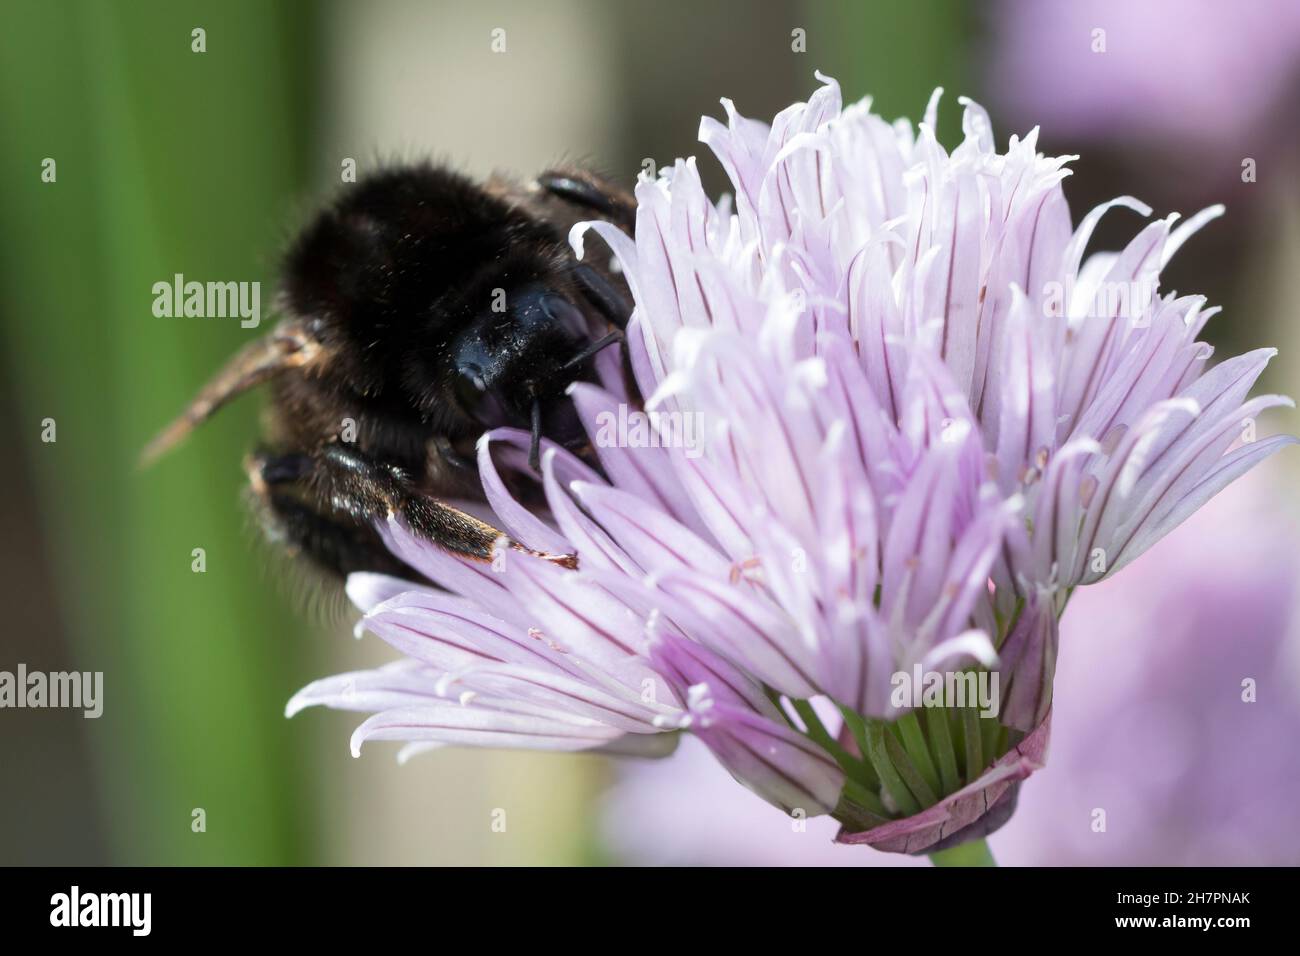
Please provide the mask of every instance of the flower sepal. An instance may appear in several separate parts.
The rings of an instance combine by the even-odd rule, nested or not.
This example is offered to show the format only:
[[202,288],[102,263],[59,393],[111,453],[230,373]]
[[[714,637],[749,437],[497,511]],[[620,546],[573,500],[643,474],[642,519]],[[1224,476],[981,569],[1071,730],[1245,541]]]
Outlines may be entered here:
[[880,851],[913,854],[931,853],[985,837],[1006,822],[1014,808],[1019,783],[1044,765],[1050,733],[1050,711],[1036,729],[996,760],[974,781],[919,812],[883,823],[866,830],[854,830],[847,819],[841,818],[842,827],[836,837],[838,843],[869,846]]

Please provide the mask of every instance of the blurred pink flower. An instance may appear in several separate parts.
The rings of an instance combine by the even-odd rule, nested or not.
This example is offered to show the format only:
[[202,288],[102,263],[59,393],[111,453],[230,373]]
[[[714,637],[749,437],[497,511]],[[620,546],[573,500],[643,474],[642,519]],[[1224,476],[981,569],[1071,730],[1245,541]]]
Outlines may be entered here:
[[1013,114],[1047,124],[1056,135],[1106,139],[1218,152],[1229,149],[1252,156],[1257,134],[1271,138],[1289,131],[1275,128],[1271,119],[1300,80],[1300,4],[1289,2],[1223,2],[1219,0],[1001,0],[992,16],[991,84],[994,96]]
[[[1048,766],[1022,794],[1015,819],[990,842],[1001,861],[1026,864],[1243,865],[1300,864],[1300,560],[1300,520],[1278,502],[1295,500],[1296,476],[1278,461],[1230,488],[1127,573],[1076,595],[1064,620],[1054,708],[1055,737]],[[1093,811],[1105,810],[1106,832],[1092,832]],[[1242,701],[1247,679],[1256,683],[1256,701]]]

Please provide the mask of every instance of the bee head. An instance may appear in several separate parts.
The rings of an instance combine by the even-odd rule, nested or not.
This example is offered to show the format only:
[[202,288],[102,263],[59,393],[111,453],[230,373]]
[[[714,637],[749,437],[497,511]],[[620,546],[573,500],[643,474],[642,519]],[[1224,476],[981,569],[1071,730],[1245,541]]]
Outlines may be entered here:
[[573,363],[590,339],[589,324],[585,315],[564,295],[541,283],[530,283],[502,297],[504,308],[489,308],[455,333],[445,353],[450,395],[458,410],[483,430],[503,426],[540,428],[542,435],[567,446],[583,440],[584,433],[566,389],[571,382],[590,375],[590,362]]

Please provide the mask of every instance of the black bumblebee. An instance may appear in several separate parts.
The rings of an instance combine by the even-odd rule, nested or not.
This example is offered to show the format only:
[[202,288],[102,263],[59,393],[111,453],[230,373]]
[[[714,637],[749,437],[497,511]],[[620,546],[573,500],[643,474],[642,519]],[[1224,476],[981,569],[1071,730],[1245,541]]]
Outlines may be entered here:
[[566,238],[575,222],[600,218],[633,232],[635,207],[631,196],[591,172],[575,168],[549,171],[525,188],[494,179],[483,185],[435,164],[391,167],[349,188],[298,235],[285,257],[277,308],[285,316],[270,334],[240,351],[144,451],[146,462],[165,451],[232,398],[264,382],[272,389],[264,442],[246,460],[253,505],[268,538],[335,579],[360,570],[419,577],[386,550],[373,525],[395,512],[420,536],[460,554],[487,561],[501,531],[445,503],[446,498],[482,498],[474,457],[478,437],[499,425],[531,430],[531,463],[535,470],[542,437],[581,451],[587,440],[565,388],[576,380],[593,380],[594,354],[620,340],[630,315],[626,285],[616,273],[575,259]]

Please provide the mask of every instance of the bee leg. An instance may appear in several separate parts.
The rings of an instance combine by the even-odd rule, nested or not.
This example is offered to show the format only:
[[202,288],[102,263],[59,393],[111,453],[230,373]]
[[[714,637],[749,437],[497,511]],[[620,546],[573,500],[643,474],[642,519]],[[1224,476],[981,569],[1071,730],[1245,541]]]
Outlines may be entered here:
[[382,573],[415,581],[423,581],[424,577],[389,552],[373,526],[321,510],[305,481],[314,466],[312,458],[302,454],[255,454],[244,463],[250,480],[250,504],[267,540],[294,556],[300,556],[328,577],[341,580],[358,571]]
[[404,470],[397,466],[382,463],[347,445],[331,442],[313,455],[315,467],[308,479],[319,499],[359,523],[376,525],[394,514],[400,516],[417,535],[456,553],[483,560],[490,560],[493,546],[503,533],[489,525],[416,490]]
[[478,470],[475,462],[456,451],[448,437],[440,435],[431,440],[431,444],[439,459],[456,471],[473,478],[477,481],[478,475]]
[[530,444],[528,460],[529,466],[535,474],[541,475],[540,452],[542,433],[542,407],[540,401],[534,400],[531,409]]
[[635,199],[624,190],[586,170],[576,169],[557,169],[545,172],[538,177],[537,182],[540,187],[571,204],[587,208],[622,227],[630,233],[635,225]]
[[621,330],[625,330],[631,317],[632,310],[626,298],[597,270],[588,265],[578,264],[572,271],[572,276],[577,283],[583,295],[600,314],[612,325]]
[[625,344],[625,333],[632,314],[632,308],[627,299],[604,274],[588,265],[579,263],[572,271],[572,276],[583,295],[604,318],[613,326],[615,331],[599,340],[590,348],[570,362],[575,365],[616,341],[622,343],[622,375],[625,388],[630,396],[638,394],[630,353]]
[[[298,468],[297,484],[309,487],[312,499],[331,512],[332,518],[372,529],[392,515],[398,515],[415,534],[453,553],[478,560],[491,561],[496,541],[505,538],[511,547],[525,551],[530,550],[510,540],[502,531],[419,490],[400,467],[382,463],[349,446],[332,442],[310,455],[310,468],[298,463],[284,472],[290,476]],[[576,559],[570,555],[539,555],[567,567],[576,567]]]

